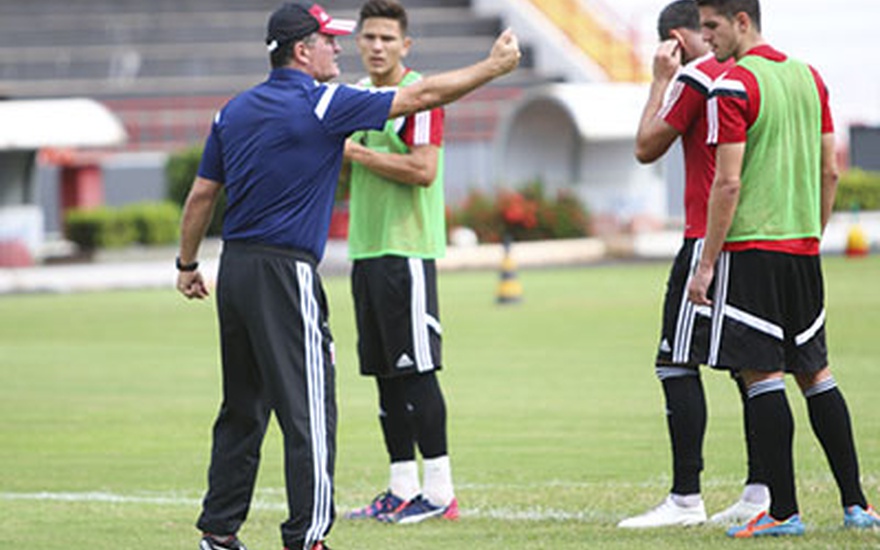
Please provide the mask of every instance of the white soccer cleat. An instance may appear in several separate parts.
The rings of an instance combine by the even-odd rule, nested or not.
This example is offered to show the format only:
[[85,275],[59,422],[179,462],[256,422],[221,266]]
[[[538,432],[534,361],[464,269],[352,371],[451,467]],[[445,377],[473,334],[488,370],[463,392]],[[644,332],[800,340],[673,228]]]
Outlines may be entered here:
[[689,507],[679,506],[670,494],[660,505],[643,514],[624,519],[616,525],[621,528],[649,528],[671,526],[689,526],[704,523],[707,517],[702,499],[697,506]]
[[751,503],[740,499],[732,505],[725,509],[711,516],[708,522],[717,525],[731,526],[747,522],[759,514],[768,510],[770,502],[768,501],[762,504]]

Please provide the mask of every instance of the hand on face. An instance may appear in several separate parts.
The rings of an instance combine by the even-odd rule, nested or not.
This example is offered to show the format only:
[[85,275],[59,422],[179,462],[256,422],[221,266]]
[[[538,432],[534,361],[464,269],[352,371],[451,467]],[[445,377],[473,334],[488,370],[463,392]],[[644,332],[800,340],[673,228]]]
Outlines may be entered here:
[[653,78],[658,81],[667,80],[671,80],[681,65],[682,49],[680,42],[675,37],[662,42],[655,53],[653,61]]

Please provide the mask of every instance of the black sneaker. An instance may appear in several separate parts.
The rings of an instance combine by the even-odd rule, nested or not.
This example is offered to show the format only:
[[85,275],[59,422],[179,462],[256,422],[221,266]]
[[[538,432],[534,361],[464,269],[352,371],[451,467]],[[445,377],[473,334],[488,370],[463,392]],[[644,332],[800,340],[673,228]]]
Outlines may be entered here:
[[209,534],[204,534],[204,535],[199,544],[199,550],[248,550],[245,546],[235,535],[221,536]]

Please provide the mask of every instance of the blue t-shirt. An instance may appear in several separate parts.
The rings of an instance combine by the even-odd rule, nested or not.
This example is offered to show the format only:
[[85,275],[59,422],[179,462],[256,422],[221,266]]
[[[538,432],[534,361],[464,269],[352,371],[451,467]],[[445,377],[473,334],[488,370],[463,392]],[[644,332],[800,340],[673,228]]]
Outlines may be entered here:
[[319,260],[323,257],[346,136],[359,129],[381,129],[387,119],[395,92],[387,90],[376,91],[343,85],[317,83],[309,75],[297,70],[284,68],[272,70],[269,79],[230,100],[216,116],[206,143],[198,173],[201,177],[224,184],[227,202],[223,227],[223,239],[253,242],[294,248],[310,252]]

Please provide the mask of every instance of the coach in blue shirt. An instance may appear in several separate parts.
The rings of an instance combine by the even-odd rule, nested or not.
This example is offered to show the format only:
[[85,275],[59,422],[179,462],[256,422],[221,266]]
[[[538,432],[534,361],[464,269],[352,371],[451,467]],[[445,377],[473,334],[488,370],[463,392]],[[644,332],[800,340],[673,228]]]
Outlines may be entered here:
[[326,83],[340,74],[335,58],[341,50],[334,37],[352,33],[355,22],[333,19],[320,6],[285,3],[270,16],[266,41],[273,67],[268,80],[233,98],[215,117],[197,176],[185,204],[181,228],[177,289],[189,299],[205,299],[209,293],[198,267],[197,253],[222,188],[228,196],[223,228],[224,244],[217,281],[217,301],[222,355],[223,399],[214,427],[209,484],[197,526],[203,532],[199,550],[245,550],[236,534],[247,516],[259,464],[260,449],[270,415],[274,411],[283,433],[289,517],[281,526],[282,539],[288,550],[322,550],[334,518],[333,490],[336,414],[333,347],[322,286],[315,268],[324,251],[345,138],[358,129],[380,129],[388,119],[448,103],[517,67],[520,55],[516,36],[508,30],[499,36],[487,58],[471,66],[432,76],[408,87],[374,91]]

